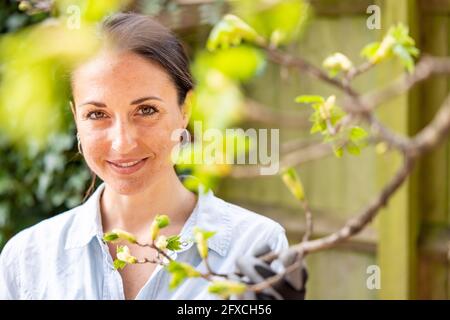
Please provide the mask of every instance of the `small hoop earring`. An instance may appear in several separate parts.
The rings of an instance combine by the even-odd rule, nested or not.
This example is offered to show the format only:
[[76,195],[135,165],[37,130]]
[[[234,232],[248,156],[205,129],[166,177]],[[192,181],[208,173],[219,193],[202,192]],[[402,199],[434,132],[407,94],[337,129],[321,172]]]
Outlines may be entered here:
[[180,146],[182,147],[189,143],[191,140],[191,136],[189,131],[185,128],[184,128],[181,133],[180,136]]
[[79,133],[76,134],[77,139],[77,143],[78,149],[79,154],[83,155],[81,144]]

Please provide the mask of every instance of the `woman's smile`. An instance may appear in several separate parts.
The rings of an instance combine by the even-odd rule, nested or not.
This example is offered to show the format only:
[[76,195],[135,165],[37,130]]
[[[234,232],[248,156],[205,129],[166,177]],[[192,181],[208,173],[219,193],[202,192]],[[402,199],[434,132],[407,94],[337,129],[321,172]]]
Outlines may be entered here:
[[112,161],[106,160],[110,168],[111,168],[116,172],[120,174],[131,174],[136,172],[142,168],[146,163],[149,157],[145,157],[147,158],[137,159],[132,159],[114,160]]

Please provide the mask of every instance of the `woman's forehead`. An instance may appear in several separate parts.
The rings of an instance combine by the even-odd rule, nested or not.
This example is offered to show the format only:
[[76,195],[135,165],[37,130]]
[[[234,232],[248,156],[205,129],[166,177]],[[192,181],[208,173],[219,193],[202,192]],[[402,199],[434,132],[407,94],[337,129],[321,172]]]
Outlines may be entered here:
[[130,52],[103,51],[76,69],[73,76],[73,86],[75,95],[79,94],[84,95],[88,93],[93,94],[93,91],[100,93],[103,91],[108,94],[116,92],[127,93],[130,95],[140,94],[149,90],[164,96],[171,95],[176,95],[176,89],[165,70],[156,63],[142,57],[137,54]]

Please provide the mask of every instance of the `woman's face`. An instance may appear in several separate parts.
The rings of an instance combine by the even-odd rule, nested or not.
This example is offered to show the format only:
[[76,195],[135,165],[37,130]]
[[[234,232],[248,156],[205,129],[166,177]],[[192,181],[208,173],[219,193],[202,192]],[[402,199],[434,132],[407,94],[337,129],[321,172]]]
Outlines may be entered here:
[[179,105],[176,88],[169,76],[162,67],[134,53],[126,52],[105,51],[77,69],[73,77],[74,115],[85,159],[91,170],[117,192],[123,194],[133,194],[144,190],[147,186],[173,169],[173,164],[170,157],[172,149],[178,142],[170,139],[174,130],[186,127],[188,118]]

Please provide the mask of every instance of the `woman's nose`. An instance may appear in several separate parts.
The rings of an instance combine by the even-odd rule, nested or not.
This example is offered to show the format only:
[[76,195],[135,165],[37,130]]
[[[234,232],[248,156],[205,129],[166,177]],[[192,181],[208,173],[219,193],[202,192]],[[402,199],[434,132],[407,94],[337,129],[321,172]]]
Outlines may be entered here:
[[136,140],[134,137],[133,129],[128,125],[122,121],[118,121],[111,132],[112,136],[112,144],[111,146],[113,150],[119,154],[123,155],[131,153],[132,150],[136,148],[137,144]]

